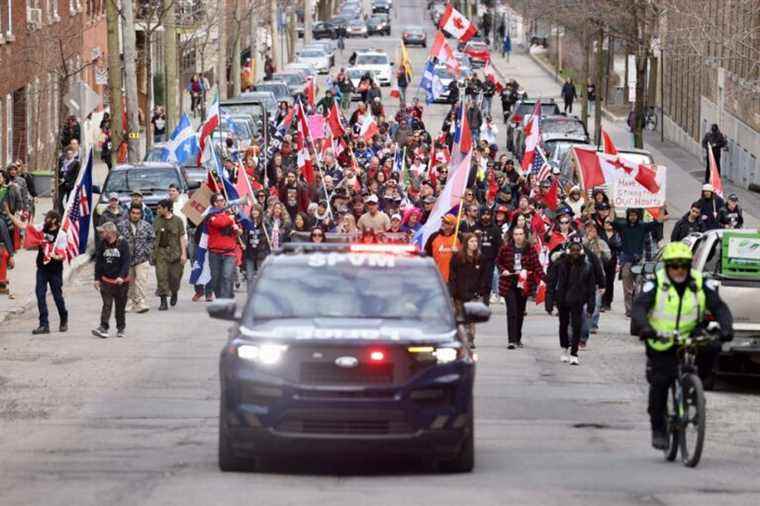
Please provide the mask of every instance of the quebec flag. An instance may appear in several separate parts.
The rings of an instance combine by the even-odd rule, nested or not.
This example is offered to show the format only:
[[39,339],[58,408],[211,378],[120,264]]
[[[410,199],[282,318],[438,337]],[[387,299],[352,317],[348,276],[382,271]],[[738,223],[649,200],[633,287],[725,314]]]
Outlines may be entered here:
[[194,131],[190,120],[186,114],[182,114],[179,122],[172,133],[166,147],[166,161],[175,162],[181,165],[194,165],[200,151],[198,136]]

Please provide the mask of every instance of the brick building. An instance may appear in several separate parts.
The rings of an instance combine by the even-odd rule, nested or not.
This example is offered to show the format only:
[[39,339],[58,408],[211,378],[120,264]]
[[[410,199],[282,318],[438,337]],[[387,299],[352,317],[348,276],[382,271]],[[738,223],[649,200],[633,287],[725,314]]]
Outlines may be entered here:
[[62,102],[69,82],[80,78],[103,97],[106,87],[105,76],[106,39],[105,0],[0,0],[0,133],[0,163],[3,167],[13,160],[22,159],[34,170],[51,169],[57,153],[58,132],[68,110]]

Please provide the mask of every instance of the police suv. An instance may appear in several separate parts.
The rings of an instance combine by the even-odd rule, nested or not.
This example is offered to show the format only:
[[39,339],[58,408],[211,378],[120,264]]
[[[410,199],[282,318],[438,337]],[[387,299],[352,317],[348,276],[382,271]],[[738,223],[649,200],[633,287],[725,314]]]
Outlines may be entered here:
[[466,343],[463,323],[487,321],[491,312],[482,303],[465,303],[464,316],[457,321],[448,291],[432,260],[414,255],[414,248],[403,245],[302,245],[294,251],[271,255],[261,267],[241,315],[237,315],[235,300],[218,300],[207,307],[210,316],[236,322],[220,357],[221,395],[219,429],[219,467],[224,471],[255,469],[258,457],[281,455],[420,455],[435,463],[440,471],[470,472],[474,464],[473,427],[473,387],[476,359]]

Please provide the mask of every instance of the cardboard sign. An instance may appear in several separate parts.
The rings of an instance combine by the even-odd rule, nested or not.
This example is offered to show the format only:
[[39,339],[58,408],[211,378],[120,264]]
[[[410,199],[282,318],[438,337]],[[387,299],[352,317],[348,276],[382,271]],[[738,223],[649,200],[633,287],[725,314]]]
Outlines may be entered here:
[[633,175],[630,175],[622,171],[615,181],[612,188],[612,198],[614,207],[618,209],[631,208],[647,208],[662,207],[666,202],[666,167],[662,166],[657,166],[657,171],[656,180],[659,186],[659,191],[655,193],[650,192],[634,179]]
[[309,130],[313,140],[315,141],[324,137],[325,118],[320,114],[315,114],[308,117],[309,125]]
[[190,222],[197,226],[201,223],[205,211],[210,205],[210,199],[213,193],[209,187],[204,182],[201,187],[194,191],[183,207],[182,212]]

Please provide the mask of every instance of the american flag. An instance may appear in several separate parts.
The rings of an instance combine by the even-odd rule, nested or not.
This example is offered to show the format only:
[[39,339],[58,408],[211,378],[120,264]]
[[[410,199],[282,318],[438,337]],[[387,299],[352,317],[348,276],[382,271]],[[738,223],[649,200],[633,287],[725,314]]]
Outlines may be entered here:
[[88,155],[88,160],[85,169],[79,174],[74,188],[70,194],[58,234],[55,241],[53,248],[56,255],[64,255],[69,263],[76,257],[86,251],[91,219],[92,185],[92,174],[93,154],[91,149]]
[[542,149],[536,149],[533,161],[530,170],[531,174],[536,174],[536,182],[539,183],[547,178],[551,173],[551,166],[547,161],[545,157]]

